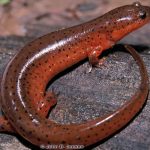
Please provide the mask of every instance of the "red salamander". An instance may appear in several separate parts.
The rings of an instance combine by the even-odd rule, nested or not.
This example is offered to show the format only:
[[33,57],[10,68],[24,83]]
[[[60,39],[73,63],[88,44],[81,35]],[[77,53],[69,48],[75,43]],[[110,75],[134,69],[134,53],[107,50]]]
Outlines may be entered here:
[[92,65],[99,66],[100,62],[98,57],[102,52],[111,47],[119,40],[132,31],[142,26],[150,21],[150,7],[141,5],[141,4],[137,2],[131,5],[128,5],[117,8],[94,20],[66,29],[53,32],[39,38],[28,44],[17,54],[13,58],[8,65],[3,75],[1,86],[1,96],[0,100],[3,112],[10,123],[17,133],[33,144],[39,146],[44,145],[45,147],[51,144],[62,144],[65,146],[69,144],[80,144],[84,146],[87,146],[97,142],[105,138],[114,133],[128,123],[142,107],[146,99],[148,92],[148,75],[141,59],[131,47],[127,47],[128,50],[137,61],[138,65],[140,66],[141,78],[141,83],[139,88],[135,95],[119,109],[112,113],[106,116],[84,122],[85,123],[64,125],[60,124],[45,118],[48,110],[51,106],[51,101],[55,101],[55,97],[53,93],[46,93],[45,90],[48,82],[56,75],[67,68],[88,57]]

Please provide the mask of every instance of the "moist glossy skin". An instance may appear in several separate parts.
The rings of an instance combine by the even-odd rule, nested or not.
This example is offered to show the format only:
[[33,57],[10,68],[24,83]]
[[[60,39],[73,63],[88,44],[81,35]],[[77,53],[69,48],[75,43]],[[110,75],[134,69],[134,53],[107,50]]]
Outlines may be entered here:
[[68,144],[79,144],[87,146],[97,142],[107,137],[115,132],[129,122],[142,107],[146,99],[148,92],[148,78],[146,70],[141,59],[132,48],[128,49],[135,59],[140,67],[141,76],[141,83],[139,89],[129,102],[126,103],[120,108],[114,112],[106,116],[92,120],[79,124],[61,125],[45,118],[47,111],[45,113],[44,108],[48,102],[48,105],[52,99],[55,102],[53,94],[45,93],[45,89],[47,84],[55,75],[76,63],[88,57],[90,61],[93,65],[98,65],[98,57],[103,51],[112,46],[125,35],[147,23],[150,19],[150,7],[142,6],[138,3],[134,3],[133,5],[129,5],[118,8],[111,11],[101,17],[86,23],[73,27],[51,33],[39,38],[25,46],[11,61],[8,65],[3,76],[1,87],[1,105],[4,113],[15,130],[18,133],[33,144],[40,146],[40,145],[59,144],[67,145]]

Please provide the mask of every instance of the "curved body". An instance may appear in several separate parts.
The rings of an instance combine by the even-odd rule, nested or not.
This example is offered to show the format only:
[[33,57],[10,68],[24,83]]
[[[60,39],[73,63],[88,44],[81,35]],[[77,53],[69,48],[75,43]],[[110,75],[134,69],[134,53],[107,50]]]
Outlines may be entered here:
[[80,144],[86,146],[97,142],[112,134],[129,122],[142,107],[146,99],[148,92],[148,78],[146,70],[140,57],[136,53],[135,51],[130,48],[128,49],[135,59],[140,67],[141,77],[142,75],[140,87],[134,96],[120,108],[111,114],[103,117],[92,120],[79,124],[61,125],[45,118],[47,111],[44,112],[45,105],[55,97],[48,95],[45,91],[47,83],[57,74],[62,71],[80,61],[88,57],[92,64],[97,65],[98,63],[98,56],[105,50],[111,47],[119,40],[127,34],[147,23],[150,19],[150,7],[142,6],[138,3],[133,3],[135,4],[120,7],[109,12],[101,17],[86,23],[66,29],[53,32],[37,39],[25,46],[9,63],[4,73],[1,85],[1,105],[5,115],[17,133],[32,143],[39,146],[42,145],[46,146],[50,144]]

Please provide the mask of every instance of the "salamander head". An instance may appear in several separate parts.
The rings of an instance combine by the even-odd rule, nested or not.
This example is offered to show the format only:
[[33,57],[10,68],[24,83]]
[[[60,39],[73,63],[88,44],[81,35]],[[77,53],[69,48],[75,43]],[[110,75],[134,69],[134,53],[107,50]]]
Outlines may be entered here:
[[135,2],[130,6],[133,7],[133,13],[135,13],[135,16],[132,17],[135,17],[136,21],[137,21],[143,25],[144,24],[148,22],[149,20],[150,22],[150,7],[146,6],[143,6],[139,3],[141,2]]
[[[109,29],[111,30],[112,37],[114,41],[117,41],[123,37],[127,34],[136,29],[142,26],[148,22],[150,21],[150,7],[146,6],[142,6],[139,2],[136,2],[131,5],[128,5],[120,7],[111,11],[106,15],[108,15],[107,19],[112,21]],[[109,14],[111,14],[110,16],[110,20],[109,18]]]

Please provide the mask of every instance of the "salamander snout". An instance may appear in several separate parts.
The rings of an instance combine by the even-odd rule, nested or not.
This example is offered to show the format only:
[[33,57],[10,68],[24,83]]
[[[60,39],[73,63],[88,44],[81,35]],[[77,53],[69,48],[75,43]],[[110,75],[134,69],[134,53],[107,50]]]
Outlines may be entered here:
[[135,6],[138,11],[138,16],[140,19],[149,21],[150,19],[150,7],[141,5],[141,3],[139,2],[134,2],[133,4],[134,8]]

